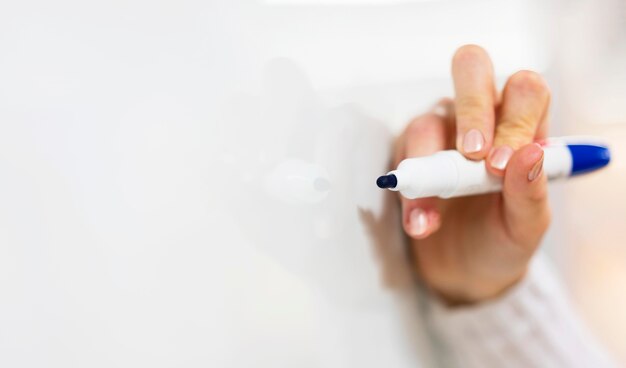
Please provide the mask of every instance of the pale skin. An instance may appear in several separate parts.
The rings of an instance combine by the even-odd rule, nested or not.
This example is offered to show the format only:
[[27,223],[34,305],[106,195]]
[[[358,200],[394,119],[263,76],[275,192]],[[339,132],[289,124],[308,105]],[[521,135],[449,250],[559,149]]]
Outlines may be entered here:
[[444,98],[430,111],[412,120],[397,142],[394,166],[404,158],[428,155],[443,149],[456,149],[472,160],[486,160],[488,169],[494,174],[503,177],[504,185],[502,193],[449,199],[429,198],[411,200],[401,197],[404,230],[410,238],[417,272],[426,285],[443,300],[451,305],[478,303],[501,295],[523,278],[530,260],[550,223],[550,211],[547,200],[547,182],[542,170],[544,150],[535,142],[546,137],[550,93],[544,80],[539,74],[529,71],[520,71],[510,76],[500,94],[495,88],[492,63],[486,51],[476,45],[467,45],[458,49],[452,60],[452,73],[455,90],[454,100]]

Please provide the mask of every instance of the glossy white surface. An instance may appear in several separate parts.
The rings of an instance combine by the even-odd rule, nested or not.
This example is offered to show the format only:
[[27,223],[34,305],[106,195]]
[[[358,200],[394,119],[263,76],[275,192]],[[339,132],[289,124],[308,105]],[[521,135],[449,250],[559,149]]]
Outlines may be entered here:
[[43,1],[5,2],[0,5],[0,366],[7,367],[383,367],[429,366],[433,358],[408,270],[393,198],[373,185],[376,177],[387,170],[392,136],[409,118],[451,91],[447,77],[450,56],[457,45],[472,41],[489,47],[500,71],[545,66],[545,57],[521,28],[530,21],[521,1],[481,1],[469,6],[466,2],[325,7],[280,5],[254,1],[160,2],[130,0],[93,3],[66,0],[52,3]]

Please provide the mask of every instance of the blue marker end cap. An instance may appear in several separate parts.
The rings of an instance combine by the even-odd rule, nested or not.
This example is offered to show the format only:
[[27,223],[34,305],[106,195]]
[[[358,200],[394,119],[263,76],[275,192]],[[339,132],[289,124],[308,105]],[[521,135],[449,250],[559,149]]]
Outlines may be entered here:
[[571,175],[582,174],[599,169],[608,165],[611,159],[610,152],[607,146],[588,144],[573,144],[568,146],[571,153],[573,162]]
[[378,187],[382,189],[395,188],[397,185],[397,180],[396,176],[392,174],[393,175],[387,175],[381,176],[377,179],[376,183]]

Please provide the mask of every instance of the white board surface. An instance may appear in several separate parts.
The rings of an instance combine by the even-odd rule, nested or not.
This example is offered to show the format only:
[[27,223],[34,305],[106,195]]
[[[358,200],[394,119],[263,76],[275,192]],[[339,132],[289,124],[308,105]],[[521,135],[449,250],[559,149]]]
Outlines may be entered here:
[[[0,4],[0,367],[429,367],[435,361],[424,323],[420,318],[421,303],[408,270],[394,198],[374,187],[375,177],[388,169],[392,138],[409,118],[449,92],[448,60],[456,46],[468,41],[487,44],[501,69],[543,65],[527,35],[517,29],[526,22],[521,2],[480,1],[479,5],[502,15],[479,22],[465,18],[466,13],[484,14],[466,2],[416,2],[328,4],[248,1],[166,1],[50,2],[32,0]],[[515,54],[503,45],[516,41]]]

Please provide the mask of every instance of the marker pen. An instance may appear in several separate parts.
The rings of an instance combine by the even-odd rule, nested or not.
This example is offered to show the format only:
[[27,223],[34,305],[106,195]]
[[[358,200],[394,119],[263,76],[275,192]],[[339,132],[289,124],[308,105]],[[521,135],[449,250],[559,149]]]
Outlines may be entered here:
[[[467,159],[459,152],[455,150],[447,150],[438,152],[429,156],[405,159],[398,166],[396,170],[391,171],[386,175],[379,177],[376,182],[378,187],[398,191],[405,197],[411,199],[437,196],[443,198],[448,198],[481,194],[502,190],[502,178],[489,173],[485,166],[485,161],[475,161]],[[596,170],[606,166],[610,160],[610,152],[607,146],[599,144],[578,142],[570,144],[552,138],[547,145],[543,146],[544,152],[544,172],[549,180],[562,179]]]

